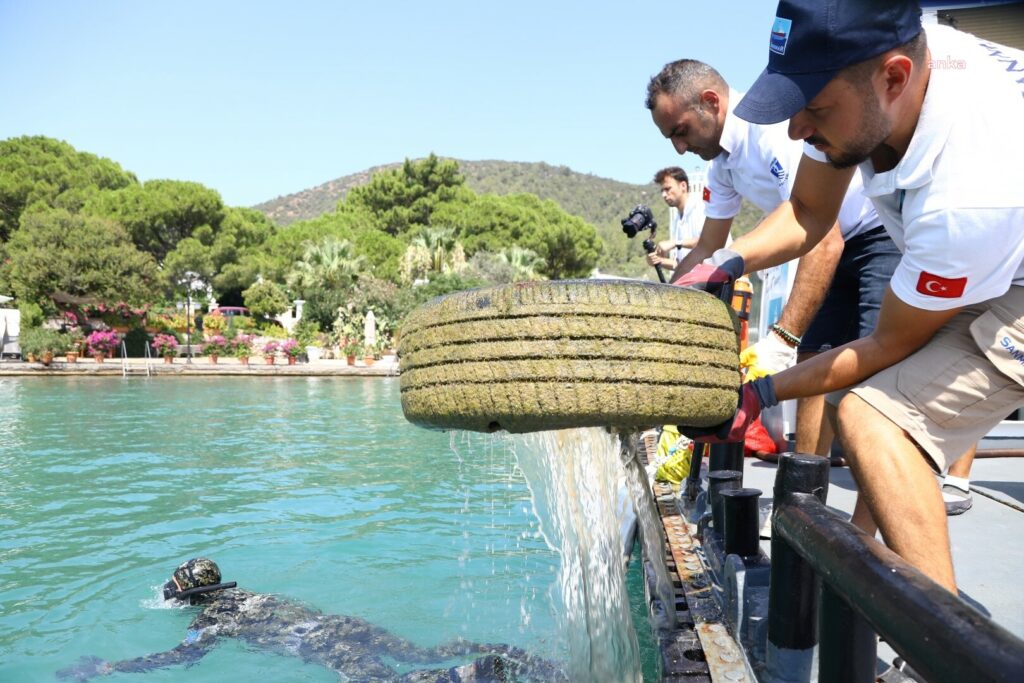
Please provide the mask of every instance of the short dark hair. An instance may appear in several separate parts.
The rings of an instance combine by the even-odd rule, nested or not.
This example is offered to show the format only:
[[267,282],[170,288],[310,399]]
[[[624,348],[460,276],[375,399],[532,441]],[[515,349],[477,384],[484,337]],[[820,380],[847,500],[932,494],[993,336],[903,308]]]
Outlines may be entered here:
[[666,167],[656,172],[653,182],[660,185],[667,176],[673,177],[676,181],[687,184],[689,188],[689,181],[686,173],[681,167]]
[[867,82],[888,52],[895,52],[905,55],[911,59],[916,68],[920,68],[924,65],[927,52],[926,32],[922,29],[915,37],[905,43],[882,54],[859,63],[844,68],[836,75],[856,86],[860,86]]
[[647,87],[646,109],[653,110],[657,96],[662,93],[681,97],[683,101],[695,106],[698,102],[701,91],[708,89],[719,91],[728,90],[728,84],[718,71],[706,63],[691,59],[683,59],[666,64],[659,73],[651,78]]

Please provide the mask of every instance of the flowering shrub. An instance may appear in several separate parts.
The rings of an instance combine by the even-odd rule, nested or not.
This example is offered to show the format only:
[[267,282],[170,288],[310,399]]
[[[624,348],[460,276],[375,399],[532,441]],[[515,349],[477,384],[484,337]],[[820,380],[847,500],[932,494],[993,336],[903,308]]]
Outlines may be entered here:
[[228,324],[225,316],[218,313],[214,313],[205,316],[202,320],[204,334],[213,335],[220,334],[227,328]]
[[93,331],[86,339],[86,343],[90,354],[95,355],[105,355],[115,348],[119,340],[118,335],[112,331]]
[[140,326],[144,324],[150,307],[148,304],[141,307],[133,307],[122,301],[114,304],[97,304],[85,307],[84,312],[89,317],[98,318],[108,325],[113,326]]
[[204,346],[204,353],[211,356],[224,354],[228,350],[229,346],[228,341],[221,335],[217,334],[208,338]]
[[295,358],[301,355],[302,350],[296,339],[289,338],[279,344],[279,350],[286,355]]
[[254,339],[253,335],[239,334],[231,342],[233,349],[234,355],[239,358],[247,358],[251,356],[253,351]]
[[269,341],[263,346],[262,351],[263,355],[269,357],[273,357],[280,349],[280,343],[274,340]]
[[173,357],[177,355],[179,344],[177,340],[174,336],[166,334],[157,334],[151,344],[154,351],[159,355],[163,357]]

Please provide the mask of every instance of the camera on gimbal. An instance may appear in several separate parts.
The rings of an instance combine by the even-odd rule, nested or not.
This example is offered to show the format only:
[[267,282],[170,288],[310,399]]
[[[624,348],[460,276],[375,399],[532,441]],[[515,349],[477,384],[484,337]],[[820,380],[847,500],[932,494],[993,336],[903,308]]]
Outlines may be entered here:
[[635,206],[628,216],[621,221],[622,228],[628,238],[634,238],[638,232],[649,229],[651,233],[650,237],[653,238],[657,226],[650,208],[643,204]]
[[[628,216],[621,221],[623,232],[631,239],[640,232],[646,230],[650,231],[649,237],[643,241],[643,247],[648,254],[653,253],[656,249],[654,238],[657,226],[650,208],[645,205],[641,204],[634,207]],[[655,265],[660,282],[667,282],[660,265]]]

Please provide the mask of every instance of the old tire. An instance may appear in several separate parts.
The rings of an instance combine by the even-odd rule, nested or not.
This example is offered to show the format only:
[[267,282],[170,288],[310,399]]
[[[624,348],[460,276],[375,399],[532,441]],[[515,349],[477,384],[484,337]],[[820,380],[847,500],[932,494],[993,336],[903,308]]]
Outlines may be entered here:
[[724,303],[708,294],[674,286],[630,281],[589,280],[533,282],[460,292],[435,299],[410,313],[402,327],[399,349],[401,402],[407,420],[429,428],[521,432],[588,426],[645,427],[669,423],[699,427],[718,425],[736,411],[740,378],[736,319]]

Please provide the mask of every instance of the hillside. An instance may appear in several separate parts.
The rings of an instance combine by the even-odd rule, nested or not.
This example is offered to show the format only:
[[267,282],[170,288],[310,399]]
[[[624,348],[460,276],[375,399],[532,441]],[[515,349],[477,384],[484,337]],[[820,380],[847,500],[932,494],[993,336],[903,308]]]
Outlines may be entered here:
[[[649,274],[650,270],[642,258],[643,252],[640,238],[630,240],[622,233],[620,222],[636,204],[643,203],[650,205],[659,224],[667,224],[667,211],[654,184],[636,185],[576,172],[565,166],[553,166],[542,162],[534,163],[489,160],[479,161],[456,160],[470,188],[476,192],[497,194],[530,193],[556,202],[568,213],[579,216],[596,227],[605,247],[601,270],[622,275]],[[362,172],[338,178],[312,188],[264,202],[255,207],[280,226],[315,217],[332,210],[350,188],[367,183],[375,172],[400,166],[396,163],[368,169]],[[760,217],[760,211],[745,205],[734,226],[734,235],[748,231]]]

